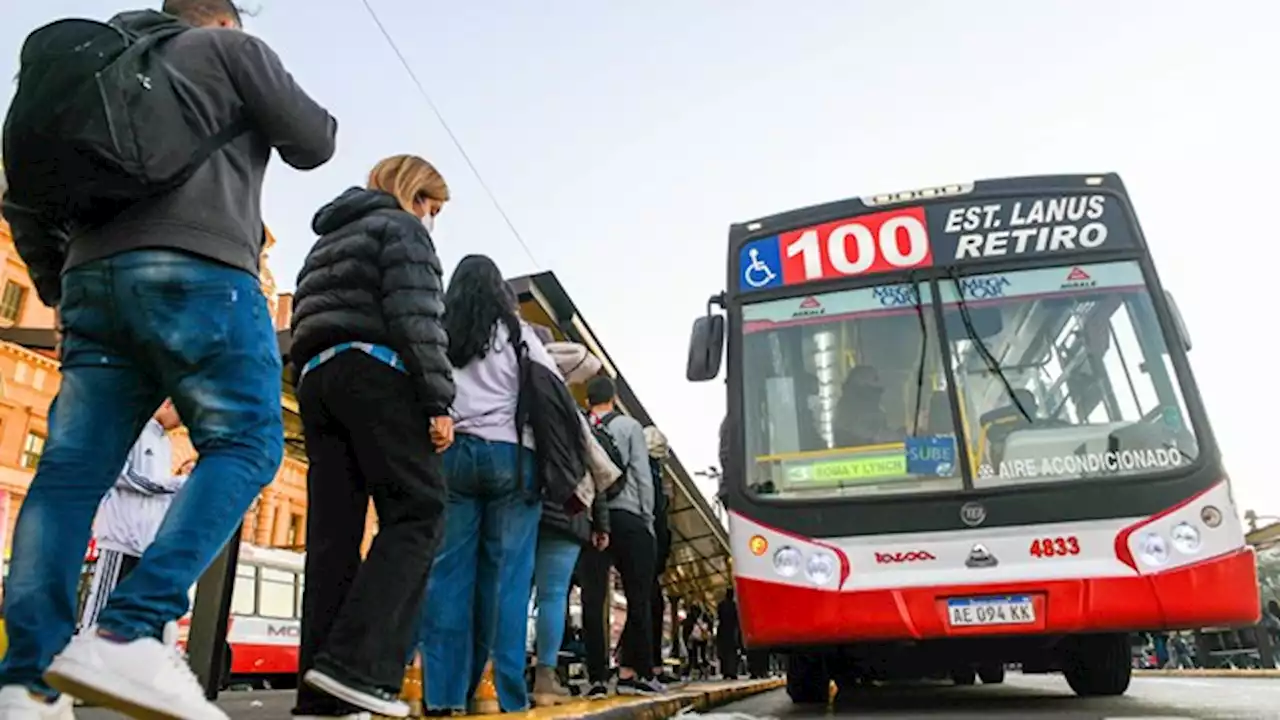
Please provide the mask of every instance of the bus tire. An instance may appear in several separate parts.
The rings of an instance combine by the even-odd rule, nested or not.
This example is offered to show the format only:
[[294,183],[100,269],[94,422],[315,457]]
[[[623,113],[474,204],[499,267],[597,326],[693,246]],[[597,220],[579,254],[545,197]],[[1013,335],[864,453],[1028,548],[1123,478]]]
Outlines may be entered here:
[[787,693],[794,704],[826,704],[830,698],[830,675],[824,659],[820,656],[795,653],[787,656],[787,676],[786,685]]
[[1080,697],[1120,696],[1127,691],[1132,676],[1131,651],[1127,634],[1081,636],[1074,639],[1064,659],[1064,675],[1071,689]]
[[972,666],[965,666],[951,670],[951,678],[956,686],[970,686],[975,684],[977,674],[975,670]]
[[976,671],[979,678],[984,685],[991,685],[1000,684],[1004,683],[1006,670],[1004,665],[1000,663],[981,664]]

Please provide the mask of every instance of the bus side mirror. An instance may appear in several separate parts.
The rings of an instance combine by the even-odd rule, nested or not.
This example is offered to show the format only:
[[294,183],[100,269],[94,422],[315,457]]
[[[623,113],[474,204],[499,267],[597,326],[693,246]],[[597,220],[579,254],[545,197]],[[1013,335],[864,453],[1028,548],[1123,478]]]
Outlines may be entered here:
[[1166,290],[1165,293],[1168,306],[1179,336],[1185,351],[1189,352],[1192,347],[1190,336],[1173,294]]
[[725,337],[725,317],[719,314],[709,314],[696,319],[692,330],[687,363],[686,376],[689,381],[701,382],[713,379],[719,374]]

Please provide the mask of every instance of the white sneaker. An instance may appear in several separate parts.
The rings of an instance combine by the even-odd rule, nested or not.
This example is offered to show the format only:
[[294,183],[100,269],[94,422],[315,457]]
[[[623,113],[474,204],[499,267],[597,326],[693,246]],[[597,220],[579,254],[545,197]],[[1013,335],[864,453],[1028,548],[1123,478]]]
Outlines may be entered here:
[[171,623],[165,630],[166,643],[149,637],[122,644],[108,640],[95,633],[79,635],[55,658],[44,676],[45,681],[58,690],[100,707],[105,707],[141,720],[229,720],[227,714],[205,698],[204,690],[176,644],[176,624]]
[[33,697],[25,687],[13,685],[0,688],[0,720],[74,720],[74,701],[65,693],[53,702],[43,702]]

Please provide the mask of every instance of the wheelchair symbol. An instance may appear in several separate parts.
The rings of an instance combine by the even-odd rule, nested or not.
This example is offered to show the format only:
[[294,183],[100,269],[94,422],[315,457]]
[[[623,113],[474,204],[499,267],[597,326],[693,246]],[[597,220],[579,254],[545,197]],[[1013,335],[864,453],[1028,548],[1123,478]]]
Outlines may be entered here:
[[758,288],[764,287],[773,281],[777,276],[759,256],[759,251],[753,248],[748,250],[750,262],[744,271],[744,280],[749,287]]

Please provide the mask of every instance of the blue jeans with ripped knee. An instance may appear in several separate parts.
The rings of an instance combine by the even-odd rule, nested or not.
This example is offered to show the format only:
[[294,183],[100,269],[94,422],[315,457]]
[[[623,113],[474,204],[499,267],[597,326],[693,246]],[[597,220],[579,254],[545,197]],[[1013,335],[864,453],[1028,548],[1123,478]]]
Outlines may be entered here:
[[41,694],[56,694],[40,678],[56,653],[61,651],[77,628],[76,591],[95,513],[144,425],[164,399],[171,396],[199,455],[199,462],[172,505],[155,538],[134,569],[115,590],[99,616],[99,628],[125,640],[161,636],[164,625],[188,612],[188,591],[235,532],[250,504],[273,478],[283,455],[283,430],[280,404],[282,367],[272,319],[256,275],[181,252],[141,249],[81,265],[63,273],[60,313],[63,326],[61,384],[48,416],[48,440],[18,517],[3,601],[9,646],[0,668],[0,686],[21,685]]
[[[487,660],[492,659],[498,702],[504,712],[522,711],[530,706],[525,676],[528,614],[541,509],[540,499],[533,492],[535,458],[515,443],[495,442],[460,433],[443,458],[449,493],[442,543],[433,562],[423,606],[420,633],[425,682],[424,705],[431,710],[465,710]],[[516,452],[524,452],[522,479],[516,477]]]

